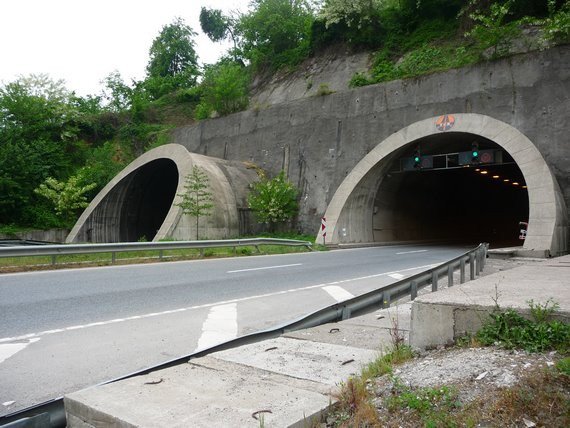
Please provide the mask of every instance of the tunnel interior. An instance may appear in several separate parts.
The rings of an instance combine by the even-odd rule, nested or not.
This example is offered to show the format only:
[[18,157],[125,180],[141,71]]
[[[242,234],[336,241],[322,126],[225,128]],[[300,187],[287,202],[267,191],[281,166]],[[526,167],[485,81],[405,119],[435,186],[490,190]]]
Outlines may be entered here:
[[150,162],[133,171],[119,182],[105,197],[86,221],[78,236],[78,242],[132,242],[153,239],[163,223],[171,207],[175,196],[179,178],[178,168],[173,160],[162,158]]
[[[525,242],[520,239],[521,222],[528,222],[529,210],[528,193],[522,173],[514,161],[501,147],[489,140],[475,135],[463,133],[446,133],[420,139],[400,149],[389,167],[389,172],[383,177],[374,201],[373,228],[375,241],[442,240],[465,243],[489,242],[492,247],[519,246]],[[420,162],[415,165],[413,158],[420,154]],[[472,153],[476,148],[478,157],[473,158]]]
[[144,240],[152,240],[160,228],[171,206],[175,196],[178,183],[178,170],[174,162],[169,159],[158,159],[143,166],[133,173],[133,177],[126,192],[120,216],[120,242],[124,242]]

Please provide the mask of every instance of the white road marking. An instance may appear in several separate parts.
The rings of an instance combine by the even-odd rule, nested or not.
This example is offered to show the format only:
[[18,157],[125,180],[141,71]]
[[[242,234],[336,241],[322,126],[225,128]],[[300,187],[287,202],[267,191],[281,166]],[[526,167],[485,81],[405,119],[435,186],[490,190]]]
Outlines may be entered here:
[[[27,347],[27,346],[40,340],[39,338],[31,338],[25,343],[9,343],[0,345],[0,364],[6,360]],[[7,404],[2,403],[5,405]]]
[[242,272],[255,271],[273,269],[289,267],[300,266],[303,264],[301,263],[297,263],[295,264],[281,265],[264,267],[254,268],[235,270],[225,272],[228,273],[237,273]]
[[355,296],[343,288],[342,287],[334,286],[326,286],[322,288],[325,291],[338,302],[341,302],[350,299],[354,297]]
[[387,275],[395,279],[399,280],[405,277],[406,276],[398,273],[394,273],[394,274]]
[[419,253],[426,252],[429,250],[416,250],[414,251],[399,252],[395,254],[397,255],[410,254],[415,253]]
[[2,405],[7,407],[12,405],[15,404],[15,401],[8,401],[3,403],[2,404]]
[[210,308],[216,306],[252,300],[262,298],[272,297],[278,295],[299,292],[334,285],[353,282],[387,276],[397,273],[412,271],[422,269],[428,269],[436,266],[439,264],[431,264],[429,265],[420,266],[394,271],[386,272],[343,280],[286,290],[234,299],[175,309],[157,313],[152,313],[105,321],[45,331],[13,337],[0,338],[0,343],[4,343],[19,340],[25,340],[58,333],[70,330],[109,325],[114,323],[123,322],[182,312],[199,309]]
[[225,305],[215,306],[210,309],[208,316],[202,327],[202,334],[198,341],[197,350],[206,349],[212,346],[232,339],[236,337],[238,332],[237,319],[237,304],[235,303]]

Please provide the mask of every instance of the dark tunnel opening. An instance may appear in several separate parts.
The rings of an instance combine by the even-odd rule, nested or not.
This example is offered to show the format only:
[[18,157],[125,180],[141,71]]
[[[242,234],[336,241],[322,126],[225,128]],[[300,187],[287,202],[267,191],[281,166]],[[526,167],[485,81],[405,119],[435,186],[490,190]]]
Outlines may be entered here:
[[143,166],[135,171],[124,198],[120,216],[120,242],[129,242],[143,240],[152,240],[160,228],[171,206],[175,196],[178,183],[178,170],[174,162],[169,159],[158,159]]
[[[471,134],[448,133],[421,139],[403,148],[391,166],[390,171],[383,179],[376,196],[373,220],[374,237],[376,241],[441,240],[468,243],[489,242],[493,247],[520,246],[525,242],[519,239],[521,227],[518,222],[527,222],[529,213],[528,193],[521,171],[513,160],[501,147],[489,140]],[[413,158],[420,151],[422,167],[413,166]],[[473,160],[471,150],[477,147],[479,158]]]
[[89,217],[78,234],[78,242],[132,242],[153,239],[163,223],[171,207],[175,196],[179,178],[178,168],[173,160],[163,158],[155,160],[144,165],[132,172],[113,187]]

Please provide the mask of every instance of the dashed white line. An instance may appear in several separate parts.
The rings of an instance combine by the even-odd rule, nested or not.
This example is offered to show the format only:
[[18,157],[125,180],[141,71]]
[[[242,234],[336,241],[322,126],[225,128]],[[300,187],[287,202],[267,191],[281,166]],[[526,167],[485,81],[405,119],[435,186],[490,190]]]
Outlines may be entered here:
[[297,264],[279,265],[275,266],[271,266],[255,268],[244,269],[227,271],[226,273],[235,273],[244,272],[255,271],[273,269],[289,267],[300,266],[303,264],[301,263],[295,263]]
[[427,252],[429,250],[416,250],[412,251],[400,252],[396,253],[396,255],[410,254],[417,253]]
[[275,296],[277,295],[291,293],[347,283],[387,276],[399,273],[422,269],[427,269],[437,266],[437,264],[431,264],[394,271],[386,272],[343,280],[296,288],[287,290],[233,299],[225,301],[211,303],[175,309],[162,312],[157,312],[104,321],[81,325],[27,334],[19,336],[13,337],[0,338],[0,343],[12,342],[19,340],[25,340],[58,333],[66,331],[87,328],[97,326],[104,326],[110,324],[148,318],[175,313],[184,312],[192,310],[209,308],[217,306]]
[[355,296],[343,288],[338,286],[326,286],[322,288],[325,291],[338,302],[341,302],[350,299],[354,297]]
[[403,278],[404,278],[405,275],[403,275],[398,273],[394,273],[389,275],[387,275],[395,279],[399,280]]

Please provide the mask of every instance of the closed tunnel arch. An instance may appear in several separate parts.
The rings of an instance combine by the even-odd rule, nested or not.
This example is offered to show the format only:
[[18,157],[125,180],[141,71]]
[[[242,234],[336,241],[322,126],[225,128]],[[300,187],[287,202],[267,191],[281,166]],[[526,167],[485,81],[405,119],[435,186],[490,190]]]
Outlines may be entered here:
[[[387,190],[392,168],[397,161],[411,151],[417,143],[446,139],[449,145],[459,138],[477,138],[484,143],[501,149],[513,161],[512,172],[519,173],[527,187],[527,192],[517,204],[522,205],[515,214],[522,221],[527,214],[529,226],[523,249],[555,255],[564,253],[567,249],[567,211],[559,188],[547,165],[537,149],[529,139],[512,126],[487,116],[475,114],[455,114],[453,123],[446,129],[440,130],[437,117],[417,122],[393,134],[379,144],[359,162],[337,189],[326,211],[327,225],[326,242],[330,244],[396,241],[396,235],[389,237],[389,232],[382,233],[374,221],[383,200],[386,205],[391,202],[378,195]],[[393,204],[397,199],[405,201],[405,184],[402,176],[400,186],[395,186]],[[425,173],[421,179],[408,175],[407,180],[422,186],[430,179]],[[420,236],[409,227],[409,240],[438,238],[433,236]],[[406,241],[406,235],[401,233],[397,240]],[[415,219],[415,229],[423,227]],[[397,215],[405,210],[391,209]],[[317,239],[322,240],[322,231]],[[479,236],[482,241],[485,236]]]

